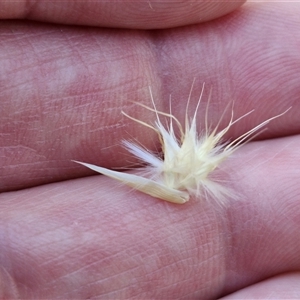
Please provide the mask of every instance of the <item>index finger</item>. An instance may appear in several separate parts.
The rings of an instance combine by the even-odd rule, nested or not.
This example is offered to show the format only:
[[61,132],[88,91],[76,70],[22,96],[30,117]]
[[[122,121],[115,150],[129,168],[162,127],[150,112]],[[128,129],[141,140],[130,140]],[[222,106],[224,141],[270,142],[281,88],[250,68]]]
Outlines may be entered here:
[[239,7],[245,2],[244,0],[230,1],[214,1],[210,2],[194,1],[162,1],[158,0],[152,1],[62,1],[51,1],[45,0],[35,1],[22,0],[18,1],[1,1],[0,6],[0,19],[25,19],[64,24],[81,25],[143,29],[150,29],[167,28],[188,25],[211,20],[224,15],[234,10]]

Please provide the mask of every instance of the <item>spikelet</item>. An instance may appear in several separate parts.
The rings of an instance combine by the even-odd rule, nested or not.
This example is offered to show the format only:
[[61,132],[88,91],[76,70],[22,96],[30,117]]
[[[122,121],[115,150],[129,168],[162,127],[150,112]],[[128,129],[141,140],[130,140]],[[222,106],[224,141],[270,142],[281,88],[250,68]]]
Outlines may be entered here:
[[[197,113],[203,92],[204,85],[194,114],[190,121],[187,113],[191,92],[188,101],[186,112],[184,128],[180,123],[171,113],[166,113],[157,111],[151,91],[150,92],[153,108],[148,107],[142,104],[138,103],[137,104],[155,113],[156,117],[155,125],[153,126],[134,118],[122,112],[125,116],[139,123],[156,131],[159,137],[163,154],[163,158],[134,143],[127,141],[123,141],[124,147],[146,165],[142,176],[115,171],[83,162],[74,161],[95,171],[112,178],[120,181],[128,186],[157,198],[171,202],[181,204],[187,202],[191,196],[197,197],[209,195],[219,202],[223,202],[224,198],[233,196],[232,191],[211,178],[212,172],[227,158],[242,145],[250,139],[257,135],[258,131],[272,120],[285,114],[288,110],[259,124],[231,142],[227,143],[223,143],[224,135],[228,132],[232,125],[251,113],[252,111],[233,121],[233,111],[231,114],[231,118],[227,126],[218,132],[219,123],[211,132],[208,126],[207,112],[206,108],[205,131],[200,134],[196,130],[197,120]],[[176,138],[173,124],[179,127],[180,134],[179,140]],[[161,122],[160,116],[166,116],[169,121],[166,127]]]

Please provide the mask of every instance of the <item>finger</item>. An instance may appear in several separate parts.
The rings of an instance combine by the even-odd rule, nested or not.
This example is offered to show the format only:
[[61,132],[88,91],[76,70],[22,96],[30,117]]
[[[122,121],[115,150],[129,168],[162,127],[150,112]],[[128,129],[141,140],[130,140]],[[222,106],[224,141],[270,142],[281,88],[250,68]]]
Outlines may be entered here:
[[[152,107],[148,86],[152,87],[155,102],[158,110],[169,111],[169,97],[172,93],[172,112],[183,122],[188,98],[192,83],[196,77],[190,108],[195,108],[204,81],[206,85],[199,114],[199,128],[204,128],[205,110],[210,88],[212,93],[209,109],[209,125],[216,126],[228,103],[233,101],[235,116],[240,116],[252,110],[256,111],[233,127],[230,136],[236,137],[268,118],[281,113],[292,105],[292,110],[269,125],[267,133],[263,137],[271,138],[280,135],[298,133],[300,128],[299,117],[300,111],[298,98],[300,93],[299,80],[300,65],[299,48],[300,34],[298,29],[299,21],[295,12],[300,6],[273,4],[247,5],[238,13],[203,26],[195,26],[159,32],[118,31],[30,25],[6,23],[2,26],[1,69],[1,140],[1,190],[20,188],[91,174],[69,161],[73,159],[112,168],[131,166],[135,162],[120,145],[123,139],[134,139],[151,150],[159,149],[159,142],[155,132],[122,116],[121,110],[152,125],[155,117],[152,112],[137,106],[131,102],[137,100]],[[229,120],[225,117],[221,127]],[[234,29],[235,35],[229,34]]]
[[237,300],[248,299],[299,299],[300,295],[300,272],[294,272],[277,276],[258,283],[227,296],[221,299],[227,300],[232,299],[239,299]]
[[[8,274],[13,277],[19,298],[58,298],[62,296],[69,299],[83,298],[116,299],[126,299],[134,297],[138,299],[181,297],[188,294],[195,295],[208,295],[205,286],[211,279],[207,272],[214,260],[215,250],[219,249],[216,224],[210,225],[216,217],[215,213],[205,205],[201,209],[201,214],[189,206],[181,207],[167,204],[119,186],[107,178],[96,176],[92,178],[76,180],[20,191],[10,195],[5,193],[0,194],[0,225],[1,239],[0,248],[1,252],[0,263]],[[194,234],[193,227],[207,230]],[[200,256],[203,261],[198,264]],[[186,237],[190,239],[186,245]]]
[[5,1],[0,4],[0,19],[25,19],[64,24],[127,28],[140,29],[150,29],[167,28],[188,25],[215,19],[232,11],[239,7],[245,2],[244,0],[236,1],[209,2],[195,1],[132,1],[134,2],[126,1],[74,1],[70,2],[60,1],[49,1],[45,0],[33,2],[22,0],[20,1]]
[[12,193],[1,193],[0,198],[0,262],[8,277],[15,281],[10,286],[16,286],[20,298],[55,298],[62,297],[70,299],[81,298],[123,299],[134,298],[140,299],[175,298],[215,299],[280,273],[300,270],[299,252],[300,248],[299,233],[300,228],[299,215],[300,197],[298,169],[300,158],[299,150],[300,142],[299,136],[282,139],[249,143],[228,162],[227,171],[231,168],[237,172],[228,173],[224,179],[240,196],[239,201],[229,200],[223,207],[207,199],[192,199],[182,206],[161,201],[130,189],[102,176],[97,176],[47,185]]
[[293,137],[263,141],[258,141],[250,143],[236,153],[230,163],[230,172],[227,168],[234,191],[240,192],[240,200],[236,203],[232,201],[228,210],[227,219],[228,231],[232,233],[227,237],[228,247],[224,246],[229,257],[226,263],[226,275],[224,279],[225,284],[223,295],[278,274],[293,271],[298,271],[300,267],[300,260],[297,254],[300,248],[300,241],[297,233],[300,228],[299,216],[300,198],[300,182],[296,165],[300,163],[300,157],[292,148],[300,146],[299,135]]

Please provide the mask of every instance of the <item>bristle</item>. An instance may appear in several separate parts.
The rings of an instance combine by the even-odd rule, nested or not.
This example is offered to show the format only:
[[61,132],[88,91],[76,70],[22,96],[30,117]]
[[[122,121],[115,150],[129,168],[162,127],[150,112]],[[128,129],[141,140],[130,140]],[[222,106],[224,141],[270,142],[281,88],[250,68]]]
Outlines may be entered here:
[[[210,133],[208,123],[208,109],[206,109],[205,128],[204,132],[198,133],[196,128],[197,122],[197,114],[203,92],[203,88],[195,112],[190,121],[187,113],[190,97],[188,101],[185,120],[185,126],[183,127],[175,116],[157,110],[150,90],[151,99],[153,104],[153,109],[142,104],[138,103],[137,104],[155,113],[156,117],[155,126],[150,125],[132,117],[123,112],[124,115],[136,122],[152,129],[157,132],[163,153],[163,159],[138,145],[128,141],[123,141],[124,147],[146,165],[144,175],[146,176],[141,176],[118,172],[95,166],[87,163],[77,162],[95,171],[120,181],[133,188],[147,194],[160,199],[175,203],[184,203],[189,200],[190,196],[197,198],[210,196],[214,198],[217,202],[222,203],[227,197],[234,197],[234,192],[214,180],[212,176],[214,170],[220,166],[220,164],[242,145],[250,139],[263,127],[272,120],[285,114],[289,109],[283,113],[267,120],[245,133],[230,143],[223,143],[224,136],[228,132],[232,125],[248,115],[250,112],[233,121],[233,112],[230,120],[227,126],[223,130],[218,131],[219,123]],[[180,132],[180,139],[176,138],[173,126],[173,120],[177,126]],[[169,120],[167,127],[163,125],[159,116],[166,116]]]

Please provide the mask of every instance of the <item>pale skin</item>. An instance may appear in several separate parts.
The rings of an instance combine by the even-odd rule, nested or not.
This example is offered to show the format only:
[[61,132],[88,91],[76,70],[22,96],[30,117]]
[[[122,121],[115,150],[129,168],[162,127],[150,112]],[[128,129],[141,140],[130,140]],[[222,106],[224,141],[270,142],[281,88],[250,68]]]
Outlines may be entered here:
[[[11,1],[0,5],[0,17],[3,21],[0,27],[0,99],[0,165],[0,298],[45,298],[84,299],[96,297],[106,299],[172,299],[176,298],[199,299],[255,299],[262,298],[283,299],[300,297],[300,178],[299,174],[300,154],[300,103],[300,51],[300,3],[250,3],[240,7],[242,2],[204,4],[192,2],[188,5],[143,2],[134,4],[85,2],[76,8],[65,2],[38,1],[34,4],[27,1]],[[187,95],[195,77],[194,105],[204,80],[213,90],[211,121],[215,126],[229,100],[234,100],[234,110],[237,117],[255,108],[254,112],[230,131],[228,138],[237,136],[261,122],[292,107],[288,113],[268,125],[268,131],[262,134],[259,141],[252,141],[237,151],[224,166],[224,181],[240,194],[240,201],[229,200],[223,207],[202,199],[192,199],[184,205],[171,204],[131,190],[115,181],[100,175],[85,177],[93,172],[71,162],[72,159],[93,163],[109,168],[125,167],[134,160],[120,146],[121,139],[134,137],[141,143],[154,150],[159,143],[156,133],[121,116],[121,109],[147,122],[153,120],[152,112],[136,108],[130,100],[150,104],[148,85],[152,87],[157,107],[161,110],[168,110],[169,94],[173,96],[172,111],[182,122],[184,118]],[[204,120],[200,118],[199,129],[204,125]],[[206,113],[201,108],[200,117]]]

